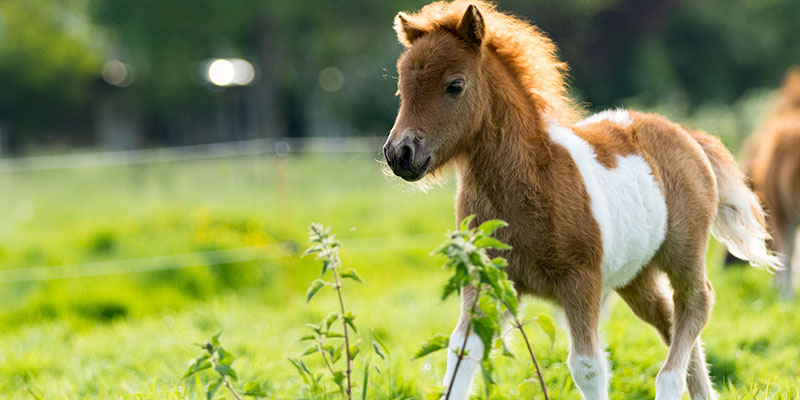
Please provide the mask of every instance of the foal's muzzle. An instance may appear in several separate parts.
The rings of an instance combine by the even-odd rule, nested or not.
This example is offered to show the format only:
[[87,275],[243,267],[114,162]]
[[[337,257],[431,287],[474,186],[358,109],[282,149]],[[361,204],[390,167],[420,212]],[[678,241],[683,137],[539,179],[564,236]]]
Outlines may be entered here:
[[410,133],[403,134],[402,139],[396,142],[392,142],[392,134],[389,138],[383,148],[384,154],[387,162],[394,174],[407,181],[416,181],[422,178],[427,172],[431,159],[430,154],[421,147],[421,141],[418,136]]

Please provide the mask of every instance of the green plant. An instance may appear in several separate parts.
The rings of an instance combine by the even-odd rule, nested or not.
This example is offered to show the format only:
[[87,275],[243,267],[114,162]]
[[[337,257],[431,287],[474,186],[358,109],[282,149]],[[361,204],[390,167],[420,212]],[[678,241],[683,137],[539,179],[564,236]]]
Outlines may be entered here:
[[[320,289],[326,286],[334,288],[337,294],[339,305],[339,311],[331,313],[318,324],[307,324],[312,333],[303,337],[301,341],[313,341],[299,357],[315,354],[319,354],[324,362],[334,382],[345,397],[351,400],[352,396],[352,384],[351,379],[353,362],[359,351],[358,342],[351,344],[350,329],[357,333],[357,329],[354,323],[355,316],[352,312],[346,311],[341,290],[343,280],[348,278],[363,284],[363,280],[354,269],[340,271],[341,263],[339,252],[341,245],[330,232],[330,228],[326,228],[319,224],[315,223],[310,226],[309,238],[312,245],[304,254],[316,254],[316,259],[322,262],[322,270],[319,278],[313,281],[308,289],[306,301],[310,301]],[[301,359],[290,359],[306,383],[316,390],[320,389],[321,375],[311,373]],[[343,334],[332,330],[333,324],[338,320],[342,320]],[[336,364],[340,360],[343,350],[345,354],[345,370],[337,369]],[[365,372],[364,385],[361,393],[366,393],[369,372]],[[336,345],[330,343],[330,339],[343,339],[343,343]],[[334,281],[327,281],[323,279],[329,270]]]
[[[207,343],[199,345],[205,352],[191,361],[187,370],[183,377],[184,381],[194,376],[196,386],[205,393],[208,400],[213,399],[217,392],[221,387],[225,386],[237,400],[241,400],[243,395],[257,398],[268,396],[268,389],[261,384],[255,381],[251,381],[244,385],[241,394],[235,389],[232,382],[238,381],[238,375],[232,365],[235,360],[235,356],[224,348],[219,339],[222,331],[212,336]],[[204,384],[199,373],[213,368],[216,373],[217,377]]]
[[[541,313],[537,318],[521,322],[518,316],[518,297],[512,282],[508,279],[504,269],[508,265],[503,257],[490,258],[487,254],[487,249],[506,250],[512,248],[491,236],[498,229],[507,226],[506,222],[499,220],[488,220],[476,228],[468,228],[475,215],[470,215],[462,221],[458,230],[449,232],[449,239],[433,253],[448,257],[444,267],[453,272],[445,285],[442,296],[443,300],[467,287],[472,287],[476,290],[475,300],[469,310],[471,318],[463,341],[456,350],[458,357],[453,375],[455,377],[462,361],[467,355],[465,348],[471,330],[480,338],[484,345],[484,352],[481,356],[481,369],[486,383],[487,391],[495,383],[493,363],[489,353],[496,343],[502,346],[503,355],[514,357],[502,341],[501,336],[503,326],[506,318],[510,318],[514,328],[520,332],[536,370],[545,399],[548,399],[547,391],[539,366],[524,329],[525,324],[537,320],[552,341],[555,333],[554,326],[549,316]],[[450,346],[448,336],[438,335],[428,340],[416,354],[415,359]],[[449,398],[455,379],[452,379],[444,394],[445,399]]]

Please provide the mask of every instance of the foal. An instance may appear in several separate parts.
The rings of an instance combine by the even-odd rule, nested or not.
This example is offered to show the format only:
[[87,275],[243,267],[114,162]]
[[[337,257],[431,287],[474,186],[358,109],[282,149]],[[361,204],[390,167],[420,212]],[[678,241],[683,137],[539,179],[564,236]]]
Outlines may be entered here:
[[[563,74],[566,66],[555,58],[555,46],[537,28],[494,9],[493,5],[477,1],[433,2],[414,14],[399,13],[394,23],[400,42],[408,48],[398,61],[400,109],[383,151],[394,174],[413,182],[454,163],[458,175],[457,219],[476,214],[475,223],[498,217],[510,223],[497,237],[512,245],[507,272],[519,293],[538,296],[563,306],[572,339],[567,364],[584,399],[608,399],[608,366],[598,333],[598,317],[603,291],[615,289],[637,316],[656,327],[670,349],[656,380],[657,400],[680,399],[686,383],[692,399],[714,399],[699,334],[709,318],[714,296],[705,272],[704,259],[711,225],[737,256],[772,267],[778,262],[766,249],[762,210],[754,194],[748,189],[729,152],[711,135],[689,132],[659,116],[619,110],[603,112],[570,126],[576,112],[567,97]],[[467,399],[478,361],[466,358],[455,375],[456,349],[450,346],[444,386],[455,380],[450,399]],[[462,314],[449,343],[462,343],[469,321],[468,306],[473,303],[474,290],[462,291]],[[468,334],[466,349],[471,354],[483,354],[482,341],[473,333]],[[660,276],[668,276],[673,293]]]
[[796,67],[787,74],[785,81],[766,121],[761,130],[749,140],[750,157],[748,169],[755,190],[763,202],[768,213],[767,221],[773,238],[773,248],[784,256],[785,269],[776,275],[776,285],[785,297],[789,297],[793,293],[792,260],[798,227],[800,223],[800,67]]

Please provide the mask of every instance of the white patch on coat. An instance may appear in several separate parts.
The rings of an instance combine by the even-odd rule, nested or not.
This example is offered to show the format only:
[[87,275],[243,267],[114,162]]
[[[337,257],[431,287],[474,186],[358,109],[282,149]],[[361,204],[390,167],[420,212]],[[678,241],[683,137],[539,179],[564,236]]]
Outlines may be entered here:
[[575,124],[577,126],[583,126],[592,124],[607,120],[621,125],[626,127],[632,124],[632,119],[628,111],[623,109],[615,109],[611,110],[606,110],[592,115]]
[[590,198],[592,212],[601,232],[603,253],[602,264],[604,288],[619,288],[628,283],[653,256],[660,247],[666,235],[667,221],[667,206],[663,195],[648,163],[640,155],[616,156],[617,166],[609,170],[597,160],[592,146],[570,129],[551,123],[548,130],[553,141],[566,148],[572,157],[582,177],[587,192]]
[[[460,364],[452,388],[449,398],[451,400],[467,400],[472,390],[472,384],[474,375],[478,368],[483,355],[484,349],[483,343],[477,335],[471,331],[467,339],[465,348],[467,352]],[[443,382],[443,387],[448,388],[450,385],[461,348],[464,341],[464,333],[457,328],[451,335],[449,342],[446,373]]]
[[673,371],[663,371],[656,377],[656,400],[680,400],[684,390],[684,379],[675,372]]
[[570,351],[567,362],[570,371],[574,381],[581,393],[584,400],[607,400],[609,381],[608,365],[603,354],[599,354],[594,357],[576,356]]

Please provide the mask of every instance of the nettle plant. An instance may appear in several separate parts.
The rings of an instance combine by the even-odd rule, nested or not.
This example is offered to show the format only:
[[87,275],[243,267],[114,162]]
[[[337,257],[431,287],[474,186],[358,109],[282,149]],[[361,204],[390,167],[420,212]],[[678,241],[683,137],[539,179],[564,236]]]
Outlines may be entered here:
[[[519,318],[519,309],[518,296],[504,269],[508,265],[503,257],[490,258],[487,254],[488,249],[506,250],[512,248],[491,236],[498,229],[507,226],[506,222],[499,220],[488,220],[476,228],[468,228],[475,216],[471,215],[462,221],[458,230],[449,232],[448,239],[435,253],[448,257],[444,267],[453,273],[445,284],[442,296],[443,300],[467,287],[473,287],[476,291],[475,300],[470,308],[471,320],[463,342],[449,344],[449,336],[437,335],[429,339],[415,355],[416,359],[452,345],[458,358],[453,375],[455,377],[462,361],[467,356],[481,358],[481,370],[484,378],[487,395],[496,383],[493,360],[490,356],[490,351],[494,348],[501,350],[503,355],[514,358],[513,354],[504,343],[502,331],[508,321],[522,336],[537,374],[545,399],[548,399],[546,387],[537,361],[532,349],[524,328],[528,323],[536,321],[550,338],[552,344],[555,334],[555,327],[551,318],[545,314],[540,314],[535,318],[523,321]],[[484,354],[471,355],[464,349],[471,329],[479,336],[484,345]],[[434,397],[448,399],[452,390],[453,379],[448,387],[435,389]]]
[[[353,389],[352,378],[353,364],[359,352],[360,338],[354,338],[352,333],[358,334],[354,321],[356,317],[352,312],[346,311],[342,294],[342,284],[345,279],[350,279],[363,284],[363,280],[353,269],[343,270],[339,254],[340,244],[330,232],[330,228],[326,228],[319,224],[315,223],[310,226],[309,238],[312,245],[303,255],[316,254],[316,259],[322,262],[322,271],[320,277],[312,282],[307,292],[306,301],[308,302],[324,287],[332,287],[338,296],[339,310],[329,314],[317,324],[306,324],[312,332],[299,340],[312,342],[298,358],[289,358],[290,362],[294,365],[303,380],[306,388],[312,395],[324,397],[330,394],[323,380],[323,374],[312,372],[303,361],[303,357],[318,354],[324,363],[328,373],[342,395],[348,399],[352,399]],[[369,371],[368,364],[364,369],[362,397],[366,395]],[[373,349],[383,357],[385,348],[381,343],[377,345],[373,338]],[[342,331],[333,330],[337,321],[341,323]],[[323,279],[329,271],[333,281]],[[344,367],[340,367],[342,358],[344,362]]]
[[[188,368],[183,377],[187,381],[194,376],[194,385],[187,385],[190,391],[205,393],[207,399],[212,400],[220,388],[224,387],[228,389],[235,399],[240,400],[244,397],[263,398],[268,397],[271,391],[268,385],[253,381],[246,383],[240,391],[233,387],[238,380],[238,375],[233,367],[235,356],[224,348],[219,339],[222,333],[221,331],[213,336],[207,343],[198,345],[203,350],[203,354],[191,360]],[[204,375],[208,379],[203,379],[200,375]]]

